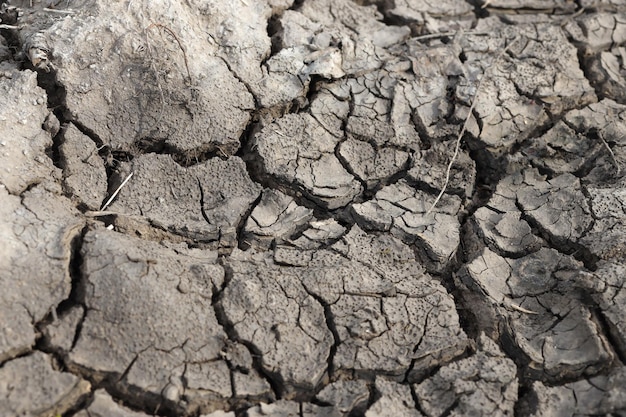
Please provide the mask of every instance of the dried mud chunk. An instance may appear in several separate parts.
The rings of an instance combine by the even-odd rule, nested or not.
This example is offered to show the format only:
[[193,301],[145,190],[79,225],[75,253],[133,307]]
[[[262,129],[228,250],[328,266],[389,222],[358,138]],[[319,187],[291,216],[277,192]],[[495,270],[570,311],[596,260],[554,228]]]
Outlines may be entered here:
[[341,68],[344,73],[358,76],[365,73],[378,70],[386,60],[393,58],[386,48],[404,41],[411,33],[408,27],[389,26],[382,22],[382,15],[376,10],[375,6],[361,6],[349,0],[332,1],[328,0],[323,0],[309,3],[303,3],[298,11],[314,22],[323,25],[327,33],[335,35],[341,46]]
[[418,417],[424,416],[416,408],[414,400],[409,386],[385,380],[381,378],[377,378],[375,385],[376,390],[380,397],[376,402],[369,407],[365,414],[365,417],[391,417],[395,416]]
[[338,337],[334,361],[335,372],[362,375],[368,378],[383,374],[395,379],[417,378],[437,364],[455,357],[464,351],[467,339],[460,327],[452,298],[439,283],[429,276],[415,260],[412,250],[397,239],[384,235],[378,237],[368,236],[356,226],[329,250],[316,252],[307,266],[300,274],[303,283],[309,292],[314,294],[330,307],[331,318]]
[[[454,105],[449,98],[450,92],[457,87],[459,77],[464,75],[465,70],[459,58],[458,48],[451,45],[443,45],[427,46],[415,40],[408,40],[406,56],[410,59],[412,72],[416,74],[415,79],[399,83],[395,90],[394,97],[394,111],[408,120],[413,120],[420,134],[431,139],[447,139],[460,131],[462,122],[456,122],[456,114]],[[478,126],[474,123],[468,123],[468,132],[478,135]]]
[[293,48],[283,49],[271,57],[263,68],[264,74],[254,88],[255,95],[259,106],[268,108],[279,106],[286,108],[298,97],[304,97],[308,89],[310,78],[303,70],[308,52],[303,46],[299,48]]
[[347,79],[341,86],[350,96],[352,105],[350,114],[347,119],[346,130],[348,137],[367,142],[378,148],[389,146],[401,147],[414,149],[419,147],[419,137],[412,123],[411,116],[411,102],[407,96],[412,90],[401,81],[402,75],[383,70],[378,70],[353,78]]
[[324,220],[315,220],[310,222],[308,228],[302,232],[302,235],[297,239],[290,241],[293,246],[302,249],[316,249],[328,246],[336,241],[346,233],[346,228],[333,219],[328,219]]
[[615,188],[589,188],[588,190],[591,200],[591,208],[595,221],[589,232],[579,241],[595,255],[602,259],[608,260],[615,259],[625,259],[626,255],[626,187],[617,187]]
[[367,142],[349,139],[340,144],[339,151],[339,155],[346,161],[349,168],[360,180],[365,182],[367,188],[370,189],[375,187],[383,181],[389,178],[403,169],[408,161],[410,155],[406,152],[401,150],[385,147],[379,149]]
[[432,0],[419,0],[415,1],[403,0],[394,1],[394,8],[389,11],[391,13],[396,16],[400,17],[404,14],[411,15],[414,13],[421,12],[426,13],[432,16],[442,17],[466,15],[471,14],[473,11],[471,4],[449,0],[434,1]]
[[421,0],[417,1],[409,0],[397,0],[393,2],[377,1],[376,2],[389,21],[397,22],[406,24],[410,27],[413,34],[418,33],[420,34],[454,32],[460,29],[470,29],[475,18],[471,4],[452,0],[435,1],[429,0]]
[[611,14],[607,13],[599,13],[597,14],[590,14],[581,18],[579,22],[585,36],[585,43],[587,48],[591,51],[596,52],[609,49],[612,45],[620,45],[626,42],[626,13]]
[[51,136],[41,128],[48,114],[46,92],[38,87],[36,73],[26,70],[18,72],[10,72],[11,79],[0,77],[0,96],[4,98],[0,102],[0,183],[12,194],[20,194],[30,185],[41,182],[57,175],[56,169],[53,165],[51,159],[46,156],[45,151],[52,146]]
[[299,403],[291,401],[280,400],[271,404],[262,403],[247,410],[246,415],[248,417],[260,417],[264,416],[273,417],[299,417],[301,416]]
[[608,179],[621,178],[626,169],[626,106],[607,99],[598,102],[581,109],[573,110],[565,115],[564,121],[575,130],[597,144],[600,148],[601,157],[594,161],[590,171],[585,180],[604,185]]
[[479,117],[480,133],[479,139],[496,155],[522,140],[526,139],[532,130],[548,121],[548,117],[542,106],[519,95],[515,85],[508,70],[502,70],[496,65],[493,71],[494,76],[489,78],[484,81],[481,93],[476,98],[475,113]]
[[141,412],[133,411],[115,402],[107,392],[103,389],[95,390],[93,402],[86,409],[81,411],[74,416],[78,417],[148,417],[149,415]]
[[517,370],[515,363],[503,354],[493,341],[483,334],[478,338],[479,348],[477,353],[470,357],[441,367],[434,376],[414,387],[416,395],[423,411],[430,417],[437,417],[447,415],[476,415],[509,416],[514,414],[514,407],[517,401],[518,385],[516,374]]
[[517,189],[517,200],[523,212],[533,224],[537,225],[555,245],[566,246],[578,242],[580,238],[586,234],[593,223],[593,219],[579,179],[571,174],[564,174],[555,178],[544,181],[536,177],[526,176],[525,183]]
[[463,268],[460,275],[465,285],[474,291],[484,295],[483,302],[491,313],[505,324],[503,336],[507,345],[514,344],[529,360],[527,371],[531,377],[555,381],[565,377],[576,377],[595,372],[611,363],[613,355],[607,347],[608,343],[593,319],[591,313],[582,300],[583,296],[576,285],[582,266],[573,259],[554,250],[545,248],[519,259],[505,259],[486,249],[473,261]]
[[116,392],[131,393],[136,406],[152,407],[160,403],[180,412],[206,409],[216,404],[223,404],[231,395],[231,380],[227,365],[220,359],[227,337],[217,321],[211,302],[213,291],[221,286],[224,278],[224,269],[212,263],[210,253],[186,250],[181,246],[173,250],[158,244],[129,237],[105,230],[87,232],[82,246],[84,285],[84,301],[87,311],[78,340],[69,355],[70,367],[88,372],[97,380],[113,376]]
[[104,200],[107,189],[107,174],[103,162],[99,156],[95,143],[81,132],[71,123],[66,126],[62,143],[59,148],[63,170],[64,184],[67,192],[76,198],[88,208],[92,210],[99,210]]
[[265,189],[259,203],[254,209],[250,215],[244,227],[244,238],[246,243],[249,242],[264,249],[268,249],[271,243],[276,239],[280,240],[288,238],[300,228],[304,228],[313,215],[313,210],[300,206],[290,197],[278,191],[270,189]]
[[334,151],[340,139],[327,132],[311,115],[301,114],[289,114],[264,128],[254,139],[253,147],[262,159],[262,168],[281,182],[298,186],[307,196],[328,209],[333,209],[347,205],[361,192],[361,186],[346,170],[335,156]]
[[501,211],[496,207],[487,206],[478,209],[474,214],[471,221],[474,225],[479,236],[483,238],[488,247],[502,255],[507,256],[518,257],[538,250],[541,245],[541,240],[534,235],[531,228],[527,222],[522,219],[522,215],[518,210],[506,211]]
[[80,379],[76,376],[66,372],[61,372],[54,369],[50,357],[40,352],[34,352],[33,354],[7,362],[0,369],[0,415],[7,416],[35,416],[39,417],[61,415],[74,407],[79,398],[89,392],[90,386],[89,382]]
[[538,381],[534,383],[531,391],[523,401],[527,405],[524,407],[531,411],[535,417],[556,415],[566,417],[608,415],[622,415],[626,406],[626,398],[623,394],[623,390],[626,383],[626,370],[623,366],[612,371],[607,375],[601,375],[585,380],[568,383],[558,386],[547,386]]
[[232,247],[236,245],[236,228],[260,193],[261,188],[249,178],[243,161],[237,157],[232,157],[225,161],[217,158],[186,168],[181,167],[168,155],[147,154],[135,158],[132,163],[133,177],[121,190],[116,200],[110,207],[111,212],[134,216],[144,216],[152,223],[164,229],[188,238],[202,242],[218,241],[222,247]]
[[[454,143],[438,143],[432,145],[429,149],[421,151],[415,158],[412,166],[407,174],[409,179],[415,182],[420,182],[425,184],[435,190],[440,191],[445,183],[447,168],[454,153]],[[449,181],[446,187],[446,193],[459,195],[463,198],[471,198],[474,189],[474,185],[476,178],[476,165],[467,152],[460,149],[451,168]]]
[[[594,83],[602,96],[615,100],[621,103],[626,103],[626,83],[625,79],[626,75],[626,48],[622,46],[607,51],[603,51],[587,59],[586,65],[586,69]],[[624,23],[626,26],[626,18]]]
[[562,120],[540,137],[532,140],[529,146],[523,149],[522,154],[530,160],[534,166],[548,171],[556,176],[566,173],[570,173],[575,175],[595,170],[599,158],[607,152],[599,140],[590,137],[582,131],[576,131]]
[[54,349],[59,349],[63,352],[69,352],[72,347],[77,329],[78,326],[84,317],[84,309],[78,305],[77,307],[73,307],[63,316],[54,321],[44,328],[43,333],[46,344]]
[[22,198],[10,195],[5,188],[0,187],[0,235],[0,287],[4,289],[0,294],[0,316],[3,324],[0,328],[0,362],[29,351],[35,342],[35,324],[39,322],[69,296],[71,287],[71,278],[69,274],[72,241],[79,235],[83,222],[69,200],[51,193],[39,185],[22,194]]
[[332,334],[326,325],[323,308],[312,296],[308,294],[300,283],[300,270],[273,265],[269,259],[246,259],[246,254],[236,251],[227,263],[233,274],[219,302],[219,308],[233,327],[239,339],[254,346],[254,353],[260,356],[262,368],[285,389],[287,398],[305,394],[315,389],[327,372],[327,360],[333,341]]
[[[596,101],[596,95],[579,66],[576,48],[570,44],[559,26],[548,24],[530,24],[506,26],[494,19],[481,19],[476,29],[500,32],[499,36],[482,37],[478,35],[468,35],[461,38],[461,46],[467,58],[466,66],[469,77],[461,82],[456,92],[458,99],[469,104],[472,100],[478,80],[489,69],[476,100],[475,110],[481,130],[479,140],[489,147],[489,151],[498,154],[510,148],[513,144],[523,140],[548,121],[547,111],[554,115]],[[493,62],[495,54],[484,55],[486,50],[501,51],[508,47],[509,53],[502,56],[498,62]]]
[[365,410],[370,394],[366,381],[360,380],[354,380],[344,381],[340,380],[328,385],[316,395],[316,399],[323,404],[328,404],[336,409],[340,414],[345,416],[349,415],[362,414]]
[[[229,69],[223,59],[213,56],[220,52],[209,34],[220,31],[218,22],[182,2],[174,2],[166,8],[146,6],[145,2],[130,5],[112,4],[98,0],[84,13],[60,21],[44,32],[48,45],[54,52],[53,63],[57,71],[58,82],[66,88],[66,101],[71,117],[94,132],[104,143],[115,149],[129,150],[134,143],[149,139],[179,151],[205,151],[219,149],[228,154],[233,154],[239,147],[239,138],[244,130],[254,106],[253,97]],[[226,33],[226,37],[236,37],[235,33]],[[218,39],[225,44],[227,39]],[[249,37],[255,41],[261,38]],[[168,22],[154,24],[148,22]]]
[[612,262],[600,262],[597,270],[590,274],[592,281],[583,286],[592,292],[592,296],[599,307],[612,338],[615,349],[622,355],[626,355],[626,312],[623,307],[626,302],[626,264],[621,257]]
[[474,248],[469,248],[473,241],[466,239],[464,246],[469,253],[474,249],[480,251],[485,244],[492,250],[504,256],[510,256],[516,258],[534,252],[539,249],[544,240],[536,236],[517,205],[516,191],[524,181],[524,176],[520,174],[510,175],[500,182],[491,198],[485,206],[479,208],[470,219],[470,224],[482,242]]
[[455,253],[460,241],[460,225],[457,218],[460,207],[460,197],[444,195],[442,199],[428,216],[425,216],[434,201],[435,197],[411,186],[403,179],[396,183],[382,188],[375,196],[373,200],[359,204],[354,204],[351,208],[353,215],[360,226],[367,230],[390,231],[393,235],[402,239],[405,243],[414,244],[418,247],[422,261],[426,262],[429,269],[439,270],[443,268]]

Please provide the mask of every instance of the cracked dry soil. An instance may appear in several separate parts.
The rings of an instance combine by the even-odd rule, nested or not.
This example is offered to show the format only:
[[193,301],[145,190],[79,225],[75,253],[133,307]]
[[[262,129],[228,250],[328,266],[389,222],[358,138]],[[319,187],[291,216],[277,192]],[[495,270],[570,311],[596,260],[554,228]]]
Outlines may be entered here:
[[626,2],[620,0],[299,0],[154,0],[0,0],[0,416],[75,417],[206,416],[545,416],[626,415]]

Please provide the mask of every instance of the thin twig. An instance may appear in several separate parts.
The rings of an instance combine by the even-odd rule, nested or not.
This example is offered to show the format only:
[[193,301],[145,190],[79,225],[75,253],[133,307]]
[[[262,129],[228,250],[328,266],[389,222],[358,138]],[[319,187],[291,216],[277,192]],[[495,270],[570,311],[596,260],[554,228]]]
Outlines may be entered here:
[[474,108],[483,82],[491,68],[495,66],[501,57],[510,49],[512,45],[516,43],[520,36],[518,35],[500,53],[496,57],[489,67],[487,67],[477,85],[475,94],[469,109],[467,117],[457,138],[454,153],[447,167],[445,180],[440,192],[425,215],[425,217],[430,214],[442,197],[446,190],[450,180],[451,171],[452,167],[455,162],[459,152],[462,138],[466,130],[473,113]]
[[615,166],[617,170],[617,171],[616,175],[619,176],[620,174],[620,167],[618,162],[613,151],[612,150],[609,145],[603,137],[602,134],[597,135],[609,153],[611,157],[612,161]]
[[512,303],[509,303],[510,307],[513,308],[513,309],[526,314],[536,315],[540,314],[539,313],[522,307]]
[[160,81],[160,76],[155,64],[155,61],[150,41],[147,28],[144,32],[146,39],[146,44],[148,52],[150,59],[150,67],[152,70],[155,78],[155,82],[160,95],[161,101],[161,107],[159,113],[159,115],[156,119],[155,125],[158,125],[160,123],[165,107],[165,95],[162,87]]
[[[419,36],[411,38],[411,40],[424,40],[431,39],[448,36],[453,36],[457,35],[462,32],[456,31],[450,31],[448,32],[443,32],[424,35]],[[492,35],[488,32],[474,31],[476,32],[469,31],[465,32],[464,30],[463,35]]]
[[190,84],[192,82],[192,78],[190,73],[186,51],[181,41],[174,31],[167,26],[159,23],[152,23],[146,30],[150,29],[153,27],[157,27],[162,29],[166,31],[173,36],[183,54],[185,65]]
[[77,13],[73,10],[64,10],[47,8],[43,8],[42,10],[48,12],[62,14],[74,14]]
[[105,211],[106,209],[112,202],[116,197],[120,191],[126,184],[131,178],[133,176],[133,172],[131,172],[121,184],[115,191],[102,207],[100,211]]
[[20,27],[15,25],[1,24],[0,25],[0,29],[15,30],[20,29]]
[[88,217],[99,217],[115,215],[121,215],[122,213],[106,211],[100,211],[87,211],[83,214]]

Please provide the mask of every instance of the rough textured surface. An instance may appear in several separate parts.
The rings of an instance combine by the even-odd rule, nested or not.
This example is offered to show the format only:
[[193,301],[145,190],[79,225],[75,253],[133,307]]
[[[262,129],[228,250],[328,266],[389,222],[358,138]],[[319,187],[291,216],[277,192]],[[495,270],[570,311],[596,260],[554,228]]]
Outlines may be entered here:
[[149,415],[141,412],[136,412],[116,403],[106,391],[102,389],[95,391],[91,404],[85,409],[76,414],[76,417],[146,417]]
[[107,174],[102,160],[99,156],[95,143],[88,137],[80,132],[72,123],[64,128],[64,137],[59,149],[66,193],[75,196],[81,204],[92,210],[98,210],[103,204],[107,189]]
[[429,212],[435,200],[434,196],[413,187],[404,179],[396,183],[381,189],[372,200],[352,206],[353,215],[360,226],[367,230],[390,231],[392,235],[399,237],[406,243],[415,245],[421,254],[420,259],[426,264],[429,269],[440,270],[451,260],[459,244],[460,236],[460,225],[457,219],[460,208],[460,199],[456,196],[444,196],[434,210]]
[[[129,149],[134,145],[150,148],[162,147],[199,153],[218,148],[231,155],[238,147],[238,139],[245,128],[254,104],[252,96],[241,81],[229,69],[229,61],[222,58],[220,53],[230,55],[223,41],[202,34],[204,30],[224,33],[240,19],[255,15],[242,3],[235,5],[233,10],[221,10],[214,4],[152,3],[152,7],[145,9],[141,3],[128,4],[94,1],[84,9],[80,19],[63,19],[47,31],[47,45],[54,53],[59,82],[67,90],[67,104],[72,118],[89,128],[107,145],[117,149]],[[163,21],[165,11],[177,19]],[[258,40],[266,48],[270,47],[267,38]],[[108,82],[110,74],[118,75],[115,83]],[[251,51],[259,59],[264,51]],[[203,54],[203,60],[193,58]]]
[[[325,322],[323,308],[313,297],[308,294],[293,272],[273,266],[265,260],[246,259],[244,253],[233,257],[228,266],[232,273],[219,306],[237,334],[237,338],[253,347],[253,352],[261,357],[263,370],[279,381],[288,394],[296,395],[300,392],[308,392],[316,387],[326,372],[327,365],[326,360],[333,342],[332,335]],[[289,348],[293,346],[299,346],[294,350]]]
[[7,70],[5,76],[0,76],[0,94],[3,98],[0,103],[0,181],[9,192],[16,195],[26,190],[29,185],[38,183],[45,179],[58,175],[50,159],[46,157],[44,152],[52,145],[52,139],[49,133],[40,128],[49,113],[46,107],[47,99],[44,90],[38,87],[36,73],[30,71],[20,72]]
[[620,0],[392,0],[189,0],[106,2],[102,0],[0,0],[0,397],[0,414],[49,417],[137,416],[199,417],[304,416],[619,415],[624,413],[626,205],[626,4]]
[[280,241],[292,237],[298,230],[306,227],[308,222],[313,216],[313,210],[300,206],[290,197],[276,190],[269,189],[264,191],[261,199],[248,218],[244,227],[244,239],[247,244],[257,246],[266,249],[276,240]]
[[0,316],[4,324],[0,330],[0,362],[29,351],[35,343],[36,332],[35,325],[70,295],[71,281],[69,269],[72,240],[78,236],[85,221],[78,217],[78,211],[73,208],[69,201],[47,190],[41,185],[23,193],[23,198],[8,194],[5,188],[0,188],[0,210],[3,221],[0,225],[1,254],[0,259],[0,286],[11,290],[0,293]]
[[89,392],[91,384],[70,373],[54,370],[52,358],[40,352],[34,352],[33,354],[6,362],[0,370],[0,414],[4,416],[50,416],[62,414],[70,409],[80,397]]
[[626,376],[624,368],[620,367],[609,374],[570,383],[555,387],[548,387],[540,382],[533,383],[532,392],[528,395],[529,411],[535,416],[557,415],[562,416],[581,416],[622,414],[626,408],[626,401],[622,391]]
[[482,293],[490,316],[501,321],[503,340],[523,353],[529,361],[527,371],[532,374],[541,373],[543,378],[552,380],[568,376],[577,377],[605,367],[611,363],[613,355],[608,346],[608,342],[593,318],[592,313],[584,302],[583,294],[578,291],[576,283],[581,265],[572,259],[551,249],[542,249],[520,259],[505,259],[486,249],[461,272],[461,279],[466,286]]
[[428,379],[415,387],[415,392],[422,409],[427,416],[460,415],[473,415],[485,413],[495,416],[506,416],[513,415],[518,393],[518,382],[516,376],[516,368],[514,362],[503,354],[494,342],[483,334],[478,340],[479,350],[475,355],[442,367],[432,378]]
[[[241,393],[243,397],[268,395],[269,387],[255,373],[237,351],[238,347],[230,343],[218,322],[211,304],[213,293],[223,286],[224,270],[214,263],[216,254],[189,251],[181,247],[169,248],[104,230],[87,233],[83,246],[84,302],[87,309],[79,336],[68,356],[68,363],[72,368],[86,370],[99,379],[113,378],[115,391],[126,392],[137,390],[146,393],[138,397],[138,402],[148,404],[154,403],[175,409],[185,407],[210,411],[218,404],[238,394],[232,391],[232,381],[237,373],[244,372],[248,378],[247,389],[256,391]],[[234,357],[226,360],[231,353]]]
[[[231,247],[236,245],[236,229],[261,192],[260,187],[249,179],[244,163],[235,156],[225,161],[218,158],[213,158],[203,163],[187,168],[181,167],[168,155],[147,154],[132,161],[130,170],[133,174],[133,180],[121,190],[117,199],[112,205],[110,211],[127,216],[141,216],[160,229],[201,242],[218,241],[222,246]],[[161,172],[168,172],[167,178],[159,178]]]
[[381,379],[376,381],[375,388],[378,398],[367,411],[365,417],[383,416],[388,417],[399,415],[411,417],[420,417],[424,415],[415,409],[415,403],[411,393],[410,387]]

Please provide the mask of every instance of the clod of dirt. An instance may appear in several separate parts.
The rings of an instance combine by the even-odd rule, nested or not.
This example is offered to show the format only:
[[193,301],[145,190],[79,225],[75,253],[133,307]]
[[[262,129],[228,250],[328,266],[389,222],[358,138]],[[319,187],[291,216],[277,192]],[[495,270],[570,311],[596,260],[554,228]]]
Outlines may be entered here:
[[72,241],[79,235],[84,222],[69,200],[51,192],[40,185],[23,193],[22,198],[10,195],[4,187],[0,187],[0,218],[4,219],[0,225],[0,242],[3,242],[0,251],[0,287],[5,288],[0,294],[0,315],[3,319],[3,325],[0,329],[0,362],[30,351],[35,343],[35,325],[69,296],[71,287],[71,278],[69,273]]
[[96,380],[105,382],[113,392],[121,393],[136,406],[155,407],[158,403],[170,410],[212,411],[238,394],[231,391],[231,380],[240,371],[248,375],[250,386],[265,386],[265,392],[255,392],[255,397],[269,399],[269,386],[261,381],[249,362],[237,361],[239,368],[231,370],[226,357],[232,356],[227,336],[217,321],[211,302],[213,295],[223,284],[224,270],[211,260],[211,253],[186,250],[180,245],[174,249],[105,230],[89,231],[84,239],[83,249],[84,301],[87,311],[78,340],[68,356],[68,363],[71,369],[80,370]]
[[505,259],[487,249],[460,271],[460,279],[466,287],[483,295],[482,300],[488,313],[492,318],[501,322],[504,342],[524,355],[528,362],[527,372],[531,377],[553,381],[566,377],[578,377],[595,372],[609,365],[615,356],[608,346],[608,342],[595,320],[578,286],[581,264],[571,258],[552,249],[543,249],[519,259]]
[[598,52],[603,50],[607,50],[614,45],[618,45],[623,44],[626,40],[626,14],[622,13],[613,14],[605,13],[598,13],[585,16],[578,23],[583,33],[583,40],[585,48],[589,52]]
[[[218,16],[226,17],[207,4],[198,12],[194,6],[181,3],[161,4],[152,3],[147,9],[140,4],[128,4],[94,1],[91,7],[84,9],[80,18],[69,16],[50,27],[44,34],[50,50],[54,51],[52,62],[58,82],[66,90],[67,117],[84,125],[105,144],[115,150],[130,150],[135,142],[152,143],[182,152],[200,153],[219,149],[230,156],[239,148],[239,139],[247,124],[254,106],[253,97],[219,54],[227,46],[219,43],[226,40],[206,36],[206,31],[226,33],[232,38],[236,27],[242,37],[249,37],[244,25],[237,25],[235,21],[219,20]],[[260,49],[246,50],[246,54],[255,54],[257,64],[269,46],[267,38]],[[246,19],[246,15],[235,12],[229,15],[229,20]]]
[[41,352],[35,352],[30,355],[9,361],[0,368],[0,415],[7,416],[33,416],[40,417],[60,415],[70,410],[78,399],[90,391],[90,383],[70,373],[57,370],[51,357]]
[[518,396],[518,388],[517,369],[514,362],[503,353],[494,341],[483,334],[478,338],[479,350],[472,356],[444,366],[432,377],[413,387],[422,409],[428,416],[461,415],[480,415],[503,416],[513,415]]
[[444,195],[432,212],[428,213],[436,197],[411,186],[405,179],[383,188],[368,202],[352,205],[352,212],[355,219],[360,226],[366,230],[387,231],[409,244],[414,244],[419,251],[420,259],[429,270],[442,271],[456,252],[460,239],[460,225],[457,217],[459,213],[461,202],[458,196]]
[[[523,24],[511,26],[503,26],[500,20],[482,18],[475,29],[490,32],[497,31],[499,36],[466,35],[459,42],[468,61],[464,64],[468,70],[469,84],[464,80],[457,92],[457,97],[464,102],[469,102],[476,85],[476,74],[483,74],[486,69],[490,68],[489,74],[482,85],[481,92],[476,98],[475,114],[481,127],[480,140],[492,153],[497,154],[526,138],[548,121],[548,115],[556,115],[595,101],[595,94],[579,65],[576,48],[568,42],[563,30],[556,24]],[[508,45],[510,53],[502,56],[499,62],[487,61],[483,51],[493,49],[502,51]]]
[[0,77],[0,94],[3,98],[0,102],[0,182],[12,194],[18,195],[32,185],[48,179],[58,177],[58,171],[54,166],[51,159],[46,156],[46,151],[52,147],[52,139],[50,134],[42,129],[45,120],[49,113],[46,94],[44,90],[38,87],[36,73],[29,71],[10,71],[11,78]]
[[625,259],[626,253],[626,239],[624,233],[626,230],[626,191],[621,187],[611,188],[589,188],[589,192],[591,203],[591,207],[595,221],[592,227],[586,235],[581,239],[581,243],[588,247],[592,254],[604,260],[621,260]]
[[75,415],[75,417],[108,417],[112,416],[121,417],[147,417],[150,415],[144,413],[131,410],[115,402],[109,394],[103,389],[99,389],[94,392],[93,396],[93,400],[89,406],[84,410],[82,410]]
[[626,398],[623,394],[622,390],[626,380],[626,368],[620,366],[607,375],[601,375],[584,380],[569,383],[559,386],[547,386],[538,381],[534,383],[526,401],[530,405],[526,408],[532,412],[531,417],[537,417],[551,415],[557,415],[566,417],[621,414],[626,407]]
[[352,175],[343,167],[333,152],[340,139],[324,129],[322,125],[311,116],[304,114],[302,115],[287,115],[264,128],[255,138],[252,146],[262,160],[264,170],[282,183],[297,185],[309,198],[326,208],[333,209],[347,205],[361,192],[362,188]]
[[263,191],[263,194],[259,203],[251,213],[244,227],[244,233],[243,238],[247,244],[251,244],[259,248],[268,249],[275,240],[282,240],[290,237],[300,228],[304,228],[311,219],[313,215],[313,210],[300,206],[290,197],[276,190],[268,189]]
[[411,394],[411,390],[409,386],[385,380],[381,378],[376,380],[375,387],[376,392],[379,397],[378,400],[371,405],[365,414],[365,417],[390,417],[395,416],[420,417],[424,416],[416,408],[415,402]]
[[[327,360],[333,341],[332,334],[326,325],[323,308],[305,289],[298,279],[296,271],[272,265],[269,259],[254,259],[241,252],[234,252],[227,264],[233,274],[228,283],[219,302],[219,308],[233,327],[239,340],[253,347],[253,352],[259,356],[262,369],[284,389],[284,398],[289,398],[308,393],[315,389],[327,372]],[[290,348],[298,345],[297,349]]]
[[544,181],[533,172],[526,172],[522,183],[516,189],[517,201],[527,220],[540,229],[547,239],[557,247],[567,248],[578,241],[589,229],[593,223],[593,219],[580,180],[571,174],[564,174],[549,180]]
[[322,403],[331,405],[344,416],[357,414],[361,414],[365,411],[370,394],[366,381],[362,380],[339,380],[328,385],[316,395],[316,399]]
[[103,162],[99,155],[95,143],[88,137],[80,132],[71,122],[65,127],[64,135],[59,148],[59,152],[61,159],[60,163],[63,168],[63,180],[66,193],[77,199],[79,203],[92,210],[99,210],[105,197],[107,189],[107,173]]
[[237,228],[261,192],[261,187],[250,179],[243,162],[237,157],[232,157],[227,160],[215,158],[187,168],[181,167],[168,155],[147,154],[136,158],[128,165],[134,176],[121,190],[116,201],[109,207],[111,212],[127,216],[143,216],[155,226],[197,242],[217,242],[221,247],[230,248],[235,247],[237,243]]

